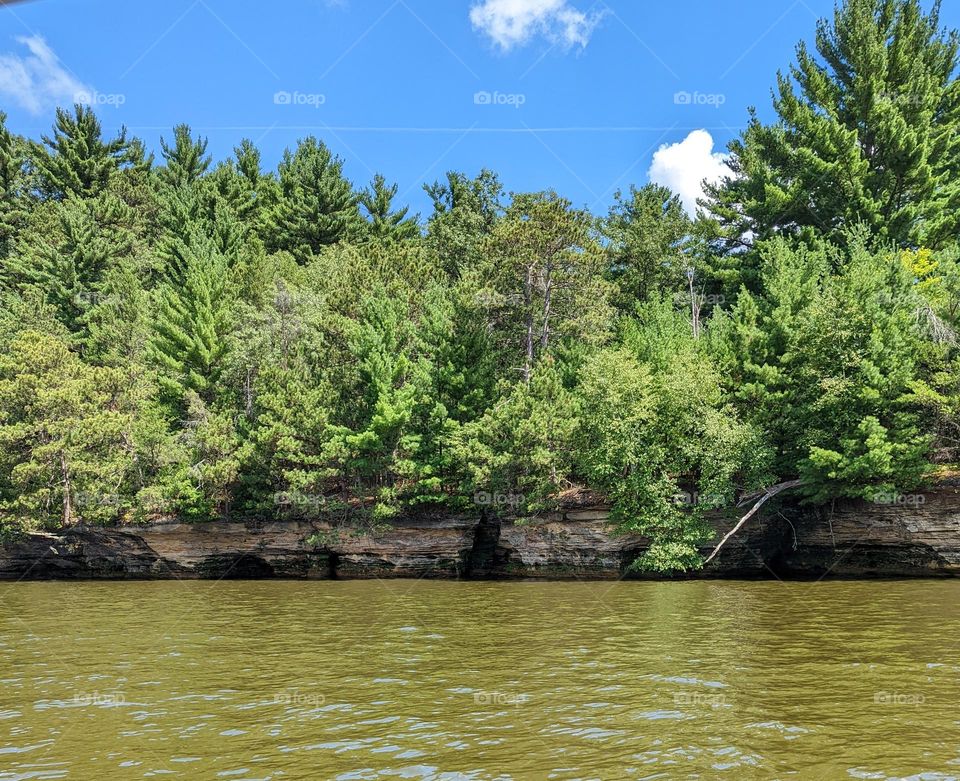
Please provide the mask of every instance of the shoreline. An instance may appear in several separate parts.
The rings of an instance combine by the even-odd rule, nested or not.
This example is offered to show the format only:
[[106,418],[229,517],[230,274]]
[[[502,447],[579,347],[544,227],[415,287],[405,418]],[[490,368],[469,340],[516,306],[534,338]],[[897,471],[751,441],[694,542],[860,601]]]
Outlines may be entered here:
[[[433,579],[490,581],[649,580],[723,579],[774,580],[945,578],[960,576],[960,486],[945,483],[926,492],[924,502],[916,506],[871,504],[860,501],[842,501],[829,508],[792,508],[751,520],[705,569],[671,576],[629,572],[628,567],[646,547],[646,539],[612,532],[604,505],[573,506],[520,523],[486,513],[400,517],[379,533],[355,533],[326,521],[217,521],[193,524],[169,521],[134,527],[89,527],[33,533],[0,548],[0,580],[261,580]],[[737,519],[715,517],[716,540],[732,528]],[[310,544],[320,536],[322,545]]]

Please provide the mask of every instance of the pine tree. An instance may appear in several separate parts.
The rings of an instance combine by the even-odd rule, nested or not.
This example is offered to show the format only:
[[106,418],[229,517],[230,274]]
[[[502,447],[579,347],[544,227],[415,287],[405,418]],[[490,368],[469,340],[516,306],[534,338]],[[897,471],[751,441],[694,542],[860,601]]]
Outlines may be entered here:
[[173,145],[169,145],[162,137],[160,143],[165,165],[159,172],[162,180],[172,187],[183,187],[190,186],[205,174],[213,159],[206,155],[208,140],[204,138],[193,139],[189,125],[179,124],[174,129]]
[[92,362],[120,368],[142,366],[150,333],[150,303],[148,293],[144,289],[133,262],[127,259],[122,259],[110,267],[104,275],[95,301],[85,316],[87,334],[84,346],[84,355]]
[[939,1],[925,14],[918,0],[846,0],[836,8],[833,21],[820,20],[816,37],[817,58],[802,42],[789,75],[780,74],[774,106],[779,120],[765,126],[752,111],[748,130],[730,146],[732,177],[708,189],[710,210],[718,221],[728,247],[747,245],[778,235],[821,235],[842,242],[844,230],[862,222],[875,234],[903,247],[924,245],[936,248],[956,235],[960,221],[960,85],[957,80],[958,36],[939,29]]
[[161,386],[169,402],[176,406],[182,404],[188,390],[196,393],[208,404],[215,396],[226,350],[232,303],[227,259],[208,242],[187,250],[182,282],[163,284],[158,291],[154,331],[148,351],[153,362],[159,370]]
[[328,456],[348,485],[353,483],[360,494],[374,499],[373,516],[375,520],[386,519],[397,513],[406,487],[417,477],[418,456],[422,441],[422,433],[416,425],[420,405],[426,402],[427,366],[423,358],[412,354],[415,335],[403,302],[388,296],[382,290],[369,295],[363,305],[363,318],[350,327],[350,352],[356,362],[363,397],[357,398],[342,425],[331,426],[331,438],[327,448]]
[[486,240],[503,211],[503,188],[497,175],[485,168],[475,179],[468,179],[463,173],[447,172],[446,181],[424,186],[424,190],[432,200],[434,211],[427,225],[427,244],[442,264],[448,276],[453,280],[469,274],[484,266]]
[[303,262],[321,251],[324,247],[357,235],[363,225],[351,183],[343,175],[343,161],[332,154],[325,144],[310,137],[300,142],[294,153],[287,151],[279,167],[279,190],[278,199],[267,218],[267,245],[272,251],[287,250]]
[[367,214],[367,234],[374,239],[401,241],[414,238],[419,235],[418,217],[407,217],[410,207],[403,207],[393,211],[393,203],[398,191],[398,185],[387,186],[385,177],[377,173],[370,187],[360,194],[359,203]]
[[118,521],[124,500],[119,491],[128,478],[133,465],[122,435],[129,423],[123,402],[124,376],[119,370],[86,366],[63,342],[40,332],[26,331],[17,336],[0,357],[0,518],[7,517],[21,527],[68,526],[78,522]]
[[603,278],[603,252],[593,233],[594,219],[586,211],[573,209],[569,201],[552,192],[514,195],[512,204],[490,233],[486,245],[486,254],[492,266],[488,272],[491,285],[486,296],[490,314],[500,333],[510,366],[529,384],[535,365],[554,345],[565,340],[588,343],[603,341],[610,322],[609,285]]
[[42,136],[43,144],[31,143],[31,160],[36,172],[42,194],[50,198],[63,199],[71,195],[87,198],[97,196],[106,189],[111,179],[118,170],[131,164],[144,165],[142,146],[128,142],[125,128],[112,140],[104,141],[100,123],[91,108],[77,104],[72,111],[57,108],[53,137]]
[[84,332],[86,314],[99,300],[104,277],[113,264],[134,254],[136,239],[128,226],[134,221],[130,207],[106,191],[100,198],[81,199],[73,196],[52,205],[56,224],[49,228],[43,223],[27,231],[21,247],[7,262],[7,276],[21,292],[28,289],[38,290],[53,305],[59,319],[72,333],[80,335]]
[[[0,262],[9,256],[13,242],[25,219],[26,194],[24,190],[26,185],[24,171],[26,159],[22,142],[11,133],[6,126],[6,114],[0,111]],[[3,280],[3,271],[0,269],[0,284]]]
[[617,286],[616,302],[622,311],[632,314],[636,305],[664,293],[672,293],[685,284],[685,274],[689,261],[685,252],[691,231],[691,223],[679,198],[667,188],[652,183],[638,189],[632,186],[628,196],[617,191],[614,203],[603,225],[604,233],[609,240],[608,252],[611,277]]

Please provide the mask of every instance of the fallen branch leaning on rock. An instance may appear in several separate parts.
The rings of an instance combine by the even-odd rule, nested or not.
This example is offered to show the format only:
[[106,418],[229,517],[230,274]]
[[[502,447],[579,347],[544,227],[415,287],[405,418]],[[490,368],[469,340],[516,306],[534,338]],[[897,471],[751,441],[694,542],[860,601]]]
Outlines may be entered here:
[[800,486],[802,482],[801,480],[792,480],[772,486],[759,493],[752,494],[741,502],[741,506],[755,497],[759,497],[750,511],[734,526],[714,549],[704,563],[704,567],[715,558],[721,549],[759,510],[768,500],[785,491]]

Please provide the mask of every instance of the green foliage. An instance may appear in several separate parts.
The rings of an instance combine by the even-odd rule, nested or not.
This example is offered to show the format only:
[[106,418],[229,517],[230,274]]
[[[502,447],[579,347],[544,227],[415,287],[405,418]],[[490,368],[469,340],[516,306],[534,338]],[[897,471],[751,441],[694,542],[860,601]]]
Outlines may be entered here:
[[848,251],[830,253],[792,248],[783,240],[769,246],[762,275],[764,294],[758,298],[744,296],[730,316],[716,320],[711,337],[718,361],[726,369],[729,393],[747,418],[768,432],[777,452],[778,473],[803,477],[808,498],[819,502],[835,496],[869,496],[881,491],[914,487],[924,472],[930,439],[925,435],[925,414],[915,393],[923,381],[924,336],[919,316],[923,306],[911,274],[895,252],[869,250],[860,234],[847,238]]
[[[27,181],[25,172],[27,157],[24,143],[6,128],[6,114],[0,111],[0,261],[4,261],[10,253],[13,241],[26,218],[26,191]],[[0,282],[6,273],[0,269]]]
[[873,234],[900,247],[916,246],[919,241],[936,248],[956,237],[960,187],[956,175],[960,152],[960,91],[957,87],[958,37],[939,28],[939,3],[924,14],[919,0],[844,0],[836,9],[833,20],[821,20],[817,29],[815,55],[801,42],[789,74],[779,74],[774,106],[778,121],[765,126],[753,111],[747,131],[730,146],[733,176],[708,191],[712,210],[730,247],[742,246],[748,234],[758,241],[777,236],[823,236],[834,242],[843,241],[845,230],[858,224],[866,225]]
[[161,179],[169,185],[175,187],[186,187],[195,183],[209,168],[212,158],[205,155],[208,144],[207,139],[193,139],[189,125],[181,124],[174,128],[174,142],[170,146],[161,138],[161,150],[166,166],[159,171]]
[[358,198],[349,182],[343,177],[343,161],[333,155],[326,145],[311,136],[300,142],[295,152],[287,151],[279,166],[279,190],[276,201],[267,216],[267,245],[272,251],[286,250],[303,262],[322,251],[324,247],[358,235],[361,225]]
[[610,274],[618,289],[616,300],[621,311],[632,313],[636,305],[666,293],[673,293],[686,284],[685,275],[690,262],[686,252],[692,228],[691,220],[687,217],[679,197],[667,188],[652,184],[639,189],[632,187],[628,195],[618,192],[602,229],[609,241],[608,247]]
[[185,259],[186,265],[181,284],[166,283],[156,290],[157,305],[154,317],[154,330],[149,347],[150,358],[160,372],[160,384],[172,402],[181,404],[187,391],[193,391],[209,402],[215,395],[217,382],[223,365],[233,297],[229,284],[229,270],[226,258],[209,245],[195,252],[191,250]]
[[360,205],[366,213],[368,224],[367,231],[370,237],[380,240],[409,240],[419,235],[419,227],[417,218],[408,218],[409,207],[404,207],[394,210],[393,203],[399,189],[397,184],[387,185],[385,177],[377,173],[370,187],[361,193],[358,200]]
[[710,218],[691,220],[674,194],[656,185],[628,189],[601,220],[553,192],[505,194],[496,173],[452,174],[426,188],[434,209],[422,230],[381,175],[358,193],[344,175],[344,164],[318,139],[306,138],[269,173],[252,141],[242,141],[231,159],[215,163],[187,125],[177,126],[157,168],[138,139],[106,139],[88,108],[58,111],[53,135],[36,144],[10,134],[0,114],[0,529],[3,533],[75,523],[127,523],[159,519],[334,519],[343,527],[374,529],[407,512],[466,511],[529,517],[588,491],[611,503],[617,527],[650,543],[635,567],[666,573],[700,566],[716,517],[745,494],[779,481],[800,480],[800,497],[814,503],[911,490],[939,463],[960,458],[960,251],[956,245],[958,168],[956,38],[913,0],[847,0],[817,33],[817,58],[801,47],[794,70],[779,82],[774,125],[754,121],[732,149],[735,177],[712,190]]
[[699,549],[713,534],[703,515],[706,510],[731,506],[740,491],[757,487],[770,477],[768,470],[769,454],[759,430],[739,421],[737,413],[723,403],[719,374],[693,337],[690,324],[667,303],[655,301],[640,307],[637,321],[629,325],[622,347],[601,351],[584,367],[580,389],[582,414],[578,451],[581,467],[589,482],[611,498],[614,518],[622,530],[650,537],[652,547],[636,566],[662,571],[688,568],[699,559]]
[[36,173],[40,189],[45,196],[60,199],[70,196],[85,198],[98,195],[106,189],[114,175],[125,165],[142,163],[142,148],[128,143],[125,129],[114,139],[104,141],[100,124],[91,108],[77,104],[72,111],[57,109],[53,136],[42,136],[43,144],[31,143],[31,161]]
[[494,508],[501,513],[527,514],[557,507],[560,493],[573,486],[573,443],[578,424],[578,398],[562,383],[562,373],[552,358],[546,358],[533,371],[530,383],[518,382],[506,390],[500,400],[480,418],[463,426],[455,440],[456,456],[465,465],[467,485],[475,496],[507,496],[509,505]]
[[32,330],[18,334],[0,355],[0,513],[4,524],[29,528],[58,523],[65,526],[77,522],[118,521],[130,497],[121,495],[134,464],[124,434],[130,423],[124,399],[125,379],[119,370],[87,366],[63,341]]

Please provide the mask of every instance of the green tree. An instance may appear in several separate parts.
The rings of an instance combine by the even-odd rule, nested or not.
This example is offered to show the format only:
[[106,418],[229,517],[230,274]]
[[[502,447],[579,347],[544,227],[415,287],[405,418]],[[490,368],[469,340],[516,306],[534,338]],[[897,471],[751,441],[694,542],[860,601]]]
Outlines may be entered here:
[[123,436],[128,423],[121,399],[125,388],[123,373],[113,369],[89,367],[59,339],[38,332],[30,331],[20,333],[0,355],[0,450],[2,497],[0,512],[9,525],[31,528],[89,522],[117,521],[123,501],[119,493],[132,468],[132,458]]
[[465,485],[471,489],[478,504],[484,505],[497,495],[507,497],[507,505],[493,508],[496,512],[525,514],[558,508],[562,492],[574,486],[574,445],[580,410],[577,397],[564,385],[562,369],[551,356],[535,366],[529,383],[517,382],[481,417],[464,425],[455,435],[456,456],[466,476]]
[[381,240],[407,240],[419,236],[418,217],[408,217],[409,207],[402,207],[394,210],[393,203],[398,191],[398,184],[387,185],[385,177],[377,173],[370,187],[362,192],[359,197],[359,203],[366,213],[368,225],[367,232],[373,238]]
[[26,229],[18,251],[7,262],[7,276],[9,283],[19,290],[32,289],[41,292],[55,308],[62,323],[73,333],[82,337],[85,333],[86,315],[99,299],[106,274],[117,262],[134,257],[136,246],[136,237],[129,227],[134,219],[131,208],[106,190],[99,197],[83,199],[72,196],[63,201],[55,202],[48,211],[54,221],[51,225],[45,221]]
[[766,430],[777,453],[776,471],[785,477],[803,477],[806,496],[817,503],[841,496],[866,497],[916,487],[925,473],[930,442],[925,410],[917,394],[925,391],[923,361],[925,336],[921,323],[922,303],[912,276],[897,252],[869,250],[862,234],[848,237],[844,251],[792,249],[783,241],[771,244],[763,277],[764,296],[740,301],[731,317],[715,321],[711,337],[719,363],[729,372],[727,384],[744,417]]
[[649,184],[639,189],[632,186],[628,195],[617,192],[615,202],[603,224],[603,231],[609,242],[607,248],[611,277],[617,286],[616,302],[622,311],[632,314],[637,304],[666,293],[673,293],[685,285],[685,273],[690,262],[686,252],[692,226],[679,198],[667,188],[654,184]]
[[462,173],[448,172],[444,183],[439,181],[423,187],[433,203],[434,211],[427,225],[427,244],[438,259],[449,277],[456,279],[476,271],[485,265],[485,242],[503,211],[503,188],[497,175],[485,168],[476,178],[470,179]]
[[311,136],[300,142],[295,152],[287,151],[279,166],[279,192],[277,200],[267,217],[266,231],[268,248],[274,251],[287,250],[303,262],[327,246],[357,235],[362,225],[356,197],[351,184],[343,175],[343,160],[333,155],[326,145]]
[[[0,262],[9,256],[14,240],[26,218],[26,178],[25,174],[26,156],[23,142],[13,135],[6,126],[6,114],[0,111]],[[0,269],[0,283],[3,283],[4,272]]]
[[206,173],[213,159],[206,155],[208,140],[204,138],[193,139],[189,125],[179,124],[174,129],[174,140],[169,146],[162,137],[160,143],[165,165],[159,172],[160,177],[169,185],[175,187],[190,186]]
[[780,235],[822,235],[833,241],[843,241],[844,230],[862,222],[877,236],[905,248],[920,243],[936,248],[956,235],[960,210],[960,93],[956,79],[958,34],[940,30],[938,2],[925,14],[918,0],[844,0],[836,9],[832,23],[822,19],[816,32],[816,57],[802,42],[789,75],[780,74],[774,105],[778,121],[765,126],[753,112],[747,131],[730,146],[732,177],[708,189],[709,205],[730,248]]
[[91,108],[77,104],[72,111],[57,108],[53,136],[42,136],[42,144],[31,143],[31,162],[35,169],[41,193],[46,197],[60,200],[72,195],[83,198],[96,196],[105,190],[117,171],[132,164],[144,164],[142,146],[128,141],[125,128],[113,139],[105,141],[99,121]]
[[612,501],[612,515],[621,530],[641,534],[651,539],[649,549],[635,564],[636,568],[661,572],[694,568],[703,563],[698,549],[713,537],[704,514],[708,510],[732,506],[741,491],[761,486],[769,477],[769,453],[759,430],[742,422],[731,408],[724,403],[719,373],[692,333],[686,317],[664,301],[652,301],[638,308],[638,319],[628,324],[623,346],[601,351],[584,366],[580,393],[582,413],[577,448],[579,468],[590,483]]
[[490,233],[486,247],[491,266],[489,272],[490,288],[486,296],[490,313],[503,340],[506,358],[526,383],[530,382],[536,362],[556,343],[565,340],[596,344],[606,338],[610,317],[607,283],[603,279],[603,253],[592,232],[593,219],[587,212],[573,209],[569,201],[550,193],[514,194],[512,204]]
[[149,348],[149,355],[160,372],[161,386],[171,402],[178,405],[183,403],[187,391],[194,391],[206,403],[212,401],[218,391],[217,384],[223,366],[231,320],[233,296],[227,259],[208,243],[205,247],[188,253],[182,284],[165,284],[158,289],[154,329]]

